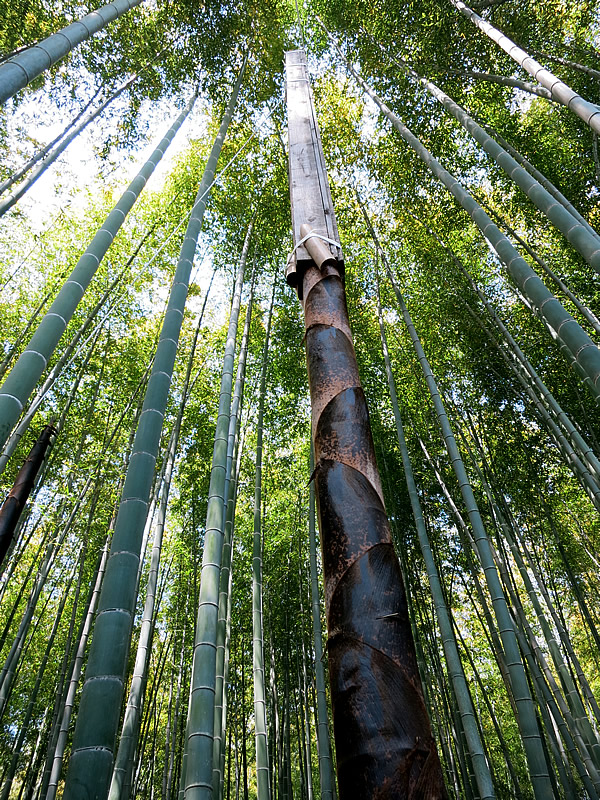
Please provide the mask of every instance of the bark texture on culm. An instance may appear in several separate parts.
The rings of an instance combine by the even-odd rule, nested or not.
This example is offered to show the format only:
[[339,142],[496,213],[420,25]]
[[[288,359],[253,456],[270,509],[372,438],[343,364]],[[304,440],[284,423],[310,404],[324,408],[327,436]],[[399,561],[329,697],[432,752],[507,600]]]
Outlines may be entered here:
[[340,800],[423,798],[438,800],[447,796],[421,687],[402,576],[392,542],[374,450],[367,407],[360,381],[347,311],[339,244],[328,230],[337,231],[303,52],[293,51],[286,56],[290,167],[290,187],[295,249],[288,263],[287,280],[296,286],[304,304],[307,362],[312,408],[312,426],[316,464],[314,474],[322,547],[327,620],[329,665]]
[[404,588],[384,505],[365,398],[360,382],[347,314],[343,283],[337,265],[309,266],[304,275],[306,346],[313,415],[316,495],[322,543],[328,630],[328,651],[340,798],[446,797],[438,758],[420,685]]
[[30,452],[19,472],[12,488],[0,509],[0,565],[1,565],[10,547],[18,521],[33,487],[37,475],[55,435],[56,431],[52,425],[48,425],[43,430]]

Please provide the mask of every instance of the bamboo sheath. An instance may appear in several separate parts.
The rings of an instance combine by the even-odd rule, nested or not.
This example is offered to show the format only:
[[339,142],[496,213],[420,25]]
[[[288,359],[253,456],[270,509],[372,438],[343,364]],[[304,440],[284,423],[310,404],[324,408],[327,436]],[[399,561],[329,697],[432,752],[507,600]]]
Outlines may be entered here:
[[22,412],[26,402],[44,371],[73,314],[96,272],[100,263],[160,160],[193,107],[197,96],[196,91],[187,106],[178,117],[109,215],[79,260],[48,311],[44,316],[26,348],[0,387],[0,451],[4,446],[11,430]]
[[76,46],[86,40],[131,9],[140,4],[143,0],[115,0],[92,12],[35,45],[9,59],[0,65],[0,103],[4,102],[65,56]]
[[314,480],[322,543],[330,678],[340,800],[375,797],[381,800],[409,797],[447,798],[445,786],[420,682],[405,590],[387,519],[365,397],[360,382],[346,304],[341,253],[318,128],[303,50],[286,53],[290,190],[294,239],[295,272],[287,274],[288,282],[295,286],[304,306],[307,365],[312,407],[312,428],[315,456]]
[[323,564],[329,637],[328,649],[340,797],[409,797],[431,787],[431,797],[447,797],[419,681],[405,594],[384,505],[364,393],[360,384],[340,272],[331,262],[319,269],[315,266],[306,269],[303,284],[308,372],[313,412],[313,432],[316,464],[315,479],[319,525],[323,539]]

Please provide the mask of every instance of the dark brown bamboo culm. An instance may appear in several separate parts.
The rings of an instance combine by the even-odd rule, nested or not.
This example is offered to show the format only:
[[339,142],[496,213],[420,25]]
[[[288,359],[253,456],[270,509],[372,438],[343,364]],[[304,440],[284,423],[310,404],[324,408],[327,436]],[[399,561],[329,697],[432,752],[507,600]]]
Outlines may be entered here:
[[56,434],[55,428],[51,425],[46,425],[42,431],[17,475],[14,485],[0,508],[0,564],[1,566],[13,540],[13,536],[21,514],[33,487],[37,475],[43,463],[46,453]]
[[403,582],[388,523],[375,456],[366,401],[360,382],[346,304],[341,253],[303,51],[290,51],[286,57],[291,203],[295,248],[288,262],[287,281],[296,288],[304,306],[307,362],[312,406],[312,426],[316,463],[314,474],[322,548],[328,635],[328,654],[340,800],[395,800],[423,798],[439,800],[447,795],[420,683]]

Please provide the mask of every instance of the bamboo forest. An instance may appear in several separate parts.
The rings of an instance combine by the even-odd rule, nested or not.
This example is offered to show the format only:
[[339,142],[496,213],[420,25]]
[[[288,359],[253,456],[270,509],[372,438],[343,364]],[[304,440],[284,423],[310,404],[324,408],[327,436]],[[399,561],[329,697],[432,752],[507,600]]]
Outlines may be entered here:
[[600,800],[600,230],[600,0],[240,0],[0,0],[0,800],[550,800]]

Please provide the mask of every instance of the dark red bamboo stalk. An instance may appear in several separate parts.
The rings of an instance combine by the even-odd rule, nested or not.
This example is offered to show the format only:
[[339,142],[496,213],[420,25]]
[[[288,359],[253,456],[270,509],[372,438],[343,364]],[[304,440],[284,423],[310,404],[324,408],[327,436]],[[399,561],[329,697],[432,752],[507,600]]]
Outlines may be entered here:
[[12,488],[0,509],[0,565],[2,564],[11,545],[14,533],[21,514],[33,487],[37,475],[43,463],[46,453],[54,438],[56,431],[52,425],[47,425],[42,431],[19,472]]
[[287,54],[287,80],[291,199],[295,248],[288,265],[287,277],[304,303],[307,361],[312,407],[312,427],[316,464],[314,475],[322,548],[328,635],[328,654],[340,800],[440,800],[447,795],[420,683],[404,587],[385,509],[365,397],[360,381],[347,310],[341,256],[318,129],[308,85],[304,54],[296,50]]

